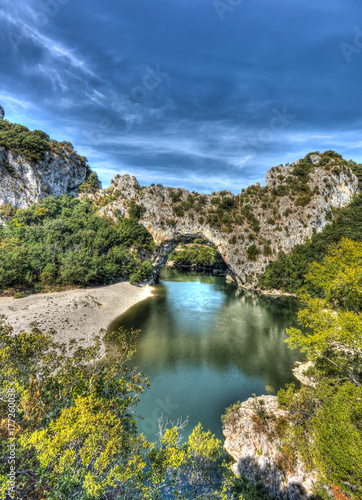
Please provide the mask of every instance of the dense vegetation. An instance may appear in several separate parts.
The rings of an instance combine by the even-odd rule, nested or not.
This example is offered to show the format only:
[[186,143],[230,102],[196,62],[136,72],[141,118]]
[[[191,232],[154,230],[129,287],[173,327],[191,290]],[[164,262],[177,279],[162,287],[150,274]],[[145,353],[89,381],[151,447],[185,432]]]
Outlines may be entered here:
[[[38,161],[43,159],[45,152],[51,151],[57,153],[63,153],[66,151],[73,153],[75,152],[71,143],[67,141],[60,142],[53,140],[44,132],[40,130],[31,131],[26,127],[22,125],[8,122],[8,121],[0,119],[0,146],[23,155],[30,161]],[[79,157],[85,164],[88,160],[84,157]]]
[[[306,328],[302,330],[293,328],[287,331],[289,338],[287,342],[291,348],[300,348],[313,362],[314,366],[308,370],[307,375],[312,376],[317,386],[316,388],[306,387],[297,392],[292,385],[279,393],[279,403],[290,411],[293,425],[285,429],[283,438],[286,444],[284,451],[292,459],[299,455],[307,465],[320,471],[320,483],[332,486],[334,498],[351,499],[362,499],[362,317],[362,243],[343,239],[338,245],[331,246],[322,262],[312,264],[306,278],[308,293],[302,291],[301,298],[305,306],[298,314],[298,319]],[[329,498],[326,490],[322,486],[319,493],[324,498]]]
[[[139,397],[149,385],[149,380],[141,373],[127,370],[127,361],[132,357],[138,332],[121,330],[117,334],[117,349],[108,348],[106,360],[94,363],[100,353],[99,338],[93,348],[82,349],[74,340],[67,345],[54,343],[53,331],[46,333],[36,328],[14,336],[10,325],[0,319],[0,390],[3,395],[0,401],[0,444],[2,460],[0,466],[0,497],[4,499],[7,490],[11,483],[7,483],[10,464],[16,463],[15,486],[11,493],[14,498],[32,500],[106,499],[135,500],[168,498],[177,499],[227,499],[243,485],[232,478],[222,452],[221,442],[198,425],[185,444],[180,445],[179,432],[183,425],[167,426],[165,422],[160,422],[159,443],[149,443],[137,431],[134,413]],[[8,401],[16,400],[14,422],[8,426]]]
[[225,270],[227,267],[218,251],[212,247],[204,245],[202,240],[196,239],[193,245],[184,245],[180,248],[175,249],[168,258],[173,261],[175,265],[186,266],[193,266],[197,268],[216,269]]
[[[137,432],[134,409],[150,382],[144,374],[127,370],[127,363],[134,353],[138,332],[121,329],[108,338],[109,342],[116,340],[117,350],[111,343],[104,361],[94,363],[100,352],[99,337],[92,348],[82,349],[73,339],[68,345],[54,343],[54,332],[44,332],[37,328],[15,336],[3,317],[0,322],[0,390],[4,396],[0,401],[0,443],[3,460],[0,466],[0,492],[5,499],[10,461],[13,457],[11,449],[15,450],[16,478],[14,493],[17,498],[33,500],[100,499],[232,499],[257,500],[269,498],[263,486],[233,477],[223,454],[221,442],[197,425],[185,445],[180,443],[181,422],[167,426],[160,421],[159,443],[149,443]],[[306,279],[311,292],[302,296],[306,308],[299,313],[299,321],[309,328],[303,330],[289,329],[289,346],[302,348],[314,362],[311,374],[317,383],[317,388],[304,387],[297,392],[291,384],[278,393],[279,406],[289,410],[289,423],[283,420],[277,428],[283,443],[278,466],[285,470],[291,470],[299,457],[311,469],[319,470],[316,492],[319,499],[360,499],[362,495],[362,394],[361,382],[362,326],[361,316],[362,294],[362,244],[343,239],[339,246],[331,248],[322,263],[314,263]],[[16,401],[15,423],[8,426],[8,398]],[[268,427],[266,419],[261,425]]]
[[153,247],[153,240],[145,228],[139,225],[136,218],[124,218],[115,223],[97,215],[94,207],[89,199],[81,200],[64,195],[58,198],[49,197],[40,204],[33,204],[30,208],[14,210],[7,206],[2,209],[0,216],[8,218],[6,224],[0,227],[0,286],[2,290],[10,288],[33,288],[37,291],[56,285],[68,285],[85,286],[109,283],[122,278],[130,278],[132,283],[142,281],[150,276],[152,269],[150,261],[141,262],[139,252],[150,252]]
[[[326,226],[322,232],[314,235],[310,240],[303,244],[295,246],[287,256],[283,251],[278,256],[277,260],[270,262],[264,275],[261,276],[259,281],[261,288],[272,289],[280,289],[284,291],[295,292],[306,282],[304,277],[307,273],[309,264],[315,261],[321,262],[325,256],[329,245],[336,243],[344,237],[356,241],[362,241],[362,194],[358,194],[348,207],[337,210],[336,217],[330,225]],[[362,187],[362,165],[349,161],[348,165],[358,177],[360,189]]]

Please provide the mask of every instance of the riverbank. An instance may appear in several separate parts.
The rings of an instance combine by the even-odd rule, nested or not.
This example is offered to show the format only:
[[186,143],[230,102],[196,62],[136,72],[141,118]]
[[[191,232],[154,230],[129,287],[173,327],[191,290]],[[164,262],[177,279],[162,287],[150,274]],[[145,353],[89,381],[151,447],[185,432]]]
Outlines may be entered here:
[[101,329],[107,329],[111,322],[134,305],[152,295],[153,288],[149,286],[132,286],[127,281],[116,284],[93,288],[74,289],[61,292],[42,294],[37,294],[18,299],[7,297],[0,297],[0,315],[5,315],[10,324],[14,327],[15,334],[28,329],[31,323],[37,324],[41,329],[52,329],[56,331],[55,340],[59,342],[66,342],[72,339],[78,339],[84,347],[92,345],[94,335],[98,334]]

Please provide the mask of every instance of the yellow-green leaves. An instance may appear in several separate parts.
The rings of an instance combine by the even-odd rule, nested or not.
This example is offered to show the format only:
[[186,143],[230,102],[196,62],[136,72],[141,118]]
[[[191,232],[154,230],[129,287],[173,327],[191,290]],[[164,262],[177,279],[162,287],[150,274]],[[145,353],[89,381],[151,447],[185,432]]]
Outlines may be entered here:
[[362,243],[353,241],[343,238],[338,245],[330,247],[327,255],[324,259],[322,263],[312,263],[306,276],[306,280],[309,284],[310,292],[321,294],[326,300],[331,307],[337,307],[347,310],[358,312],[362,310]]
[[40,465],[43,470],[48,470],[48,481],[56,483],[58,475],[67,475],[77,482],[77,489],[86,493],[92,498],[97,498],[104,493],[108,486],[114,487],[123,483],[137,478],[145,466],[142,456],[139,451],[144,445],[143,439],[128,432],[123,423],[109,402],[100,400],[93,395],[85,397],[78,397],[72,407],[64,409],[58,419],[50,423],[46,429],[33,432],[23,436],[22,443],[25,448],[35,447]]
[[362,296],[362,243],[342,239],[337,246],[330,248],[329,253],[322,263],[315,263],[311,265],[307,278],[312,293],[321,295],[323,298],[317,298],[304,292],[300,297],[306,307],[298,313],[298,321],[304,325],[304,330],[293,328],[288,329],[287,333],[289,337],[286,341],[291,348],[299,348],[313,359],[326,361],[332,369],[337,369],[342,375],[350,378],[353,382],[357,382],[356,374],[359,370],[359,365],[362,354],[362,318],[361,314]]
[[326,389],[323,403],[312,421],[312,429],[316,463],[320,469],[327,483],[336,485],[350,494],[352,499],[362,499],[362,436],[361,432],[362,416],[362,387],[356,387],[351,384],[344,384],[335,391]]
[[204,433],[200,422],[194,429],[188,440],[188,452],[190,457],[195,458],[200,458],[211,461],[218,459],[221,455],[222,444],[220,440],[216,439],[214,435],[211,434],[211,430]]

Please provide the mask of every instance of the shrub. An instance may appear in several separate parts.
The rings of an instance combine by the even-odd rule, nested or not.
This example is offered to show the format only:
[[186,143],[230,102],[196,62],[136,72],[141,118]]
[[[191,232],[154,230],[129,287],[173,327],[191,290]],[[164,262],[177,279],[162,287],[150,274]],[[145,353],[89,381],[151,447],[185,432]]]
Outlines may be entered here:
[[268,256],[272,255],[272,249],[270,245],[266,244],[265,246],[264,244],[263,250],[263,254],[264,256]]
[[180,201],[182,197],[182,190],[180,189],[175,190],[171,190],[169,193],[169,195],[173,203],[176,203]]
[[260,251],[256,245],[254,244],[253,244],[247,248],[247,252],[248,260],[252,261],[256,261]]
[[298,197],[295,203],[298,206],[303,206],[303,207],[309,204],[312,198],[312,196],[310,195],[306,195]]
[[133,199],[130,204],[130,207],[128,213],[129,217],[133,218],[137,220],[141,219],[143,215],[146,211],[146,208],[142,205],[137,205]]
[[[0,120],[0,146],[18,153],[22,155],[27,159],[31,161],[38,161],[43,159],[46,152],[54,151],[61,154],[67,151],[74,153],[73,146],[68,141],[59,142],[50,139],[46,133],[40,130],[30,131],[27,127],[17,124],[10,123],[4,120]],[[86,163],[86,158],[78,156],[82,163]]]
[[79,191],[85,193],[90,193],[95,192],[99,190],[101,185],[97,175],[96,172],[91,172],[89,176],[87,178],[79,187]]
[[184,215],[184,211],[180,205],[178,205],[173,207],[173,213],[178,217],[183,217]]

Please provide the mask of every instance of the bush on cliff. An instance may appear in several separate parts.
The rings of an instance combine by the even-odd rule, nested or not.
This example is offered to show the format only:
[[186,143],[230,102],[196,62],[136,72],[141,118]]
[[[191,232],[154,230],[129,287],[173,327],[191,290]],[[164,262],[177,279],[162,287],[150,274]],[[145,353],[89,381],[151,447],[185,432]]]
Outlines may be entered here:
[[[60,142],[53,140],[44,132],[40,130],[31,131],[25,126],[0,119],[0,147],[2,147],[15,152],[24,156],[31,161],[39,161],[43,159],[45,152],[50,151],[60,154],[65,151],[74,153],[73,145],[67,141]],[[86,158],[81,156],[77,157],[84,163],[88,162]]]

